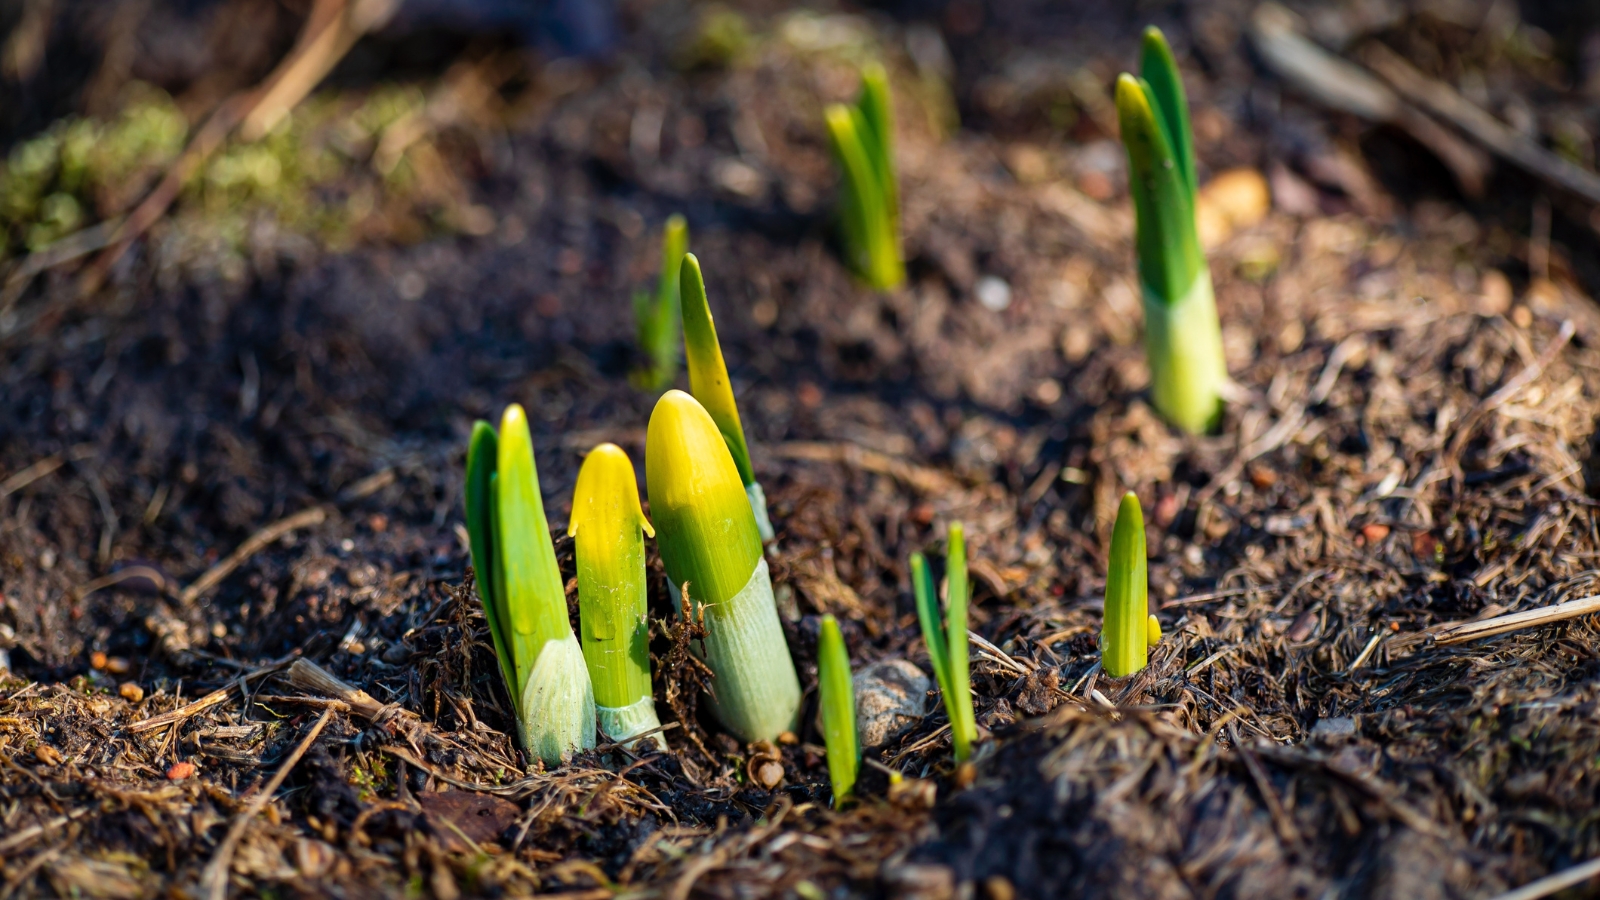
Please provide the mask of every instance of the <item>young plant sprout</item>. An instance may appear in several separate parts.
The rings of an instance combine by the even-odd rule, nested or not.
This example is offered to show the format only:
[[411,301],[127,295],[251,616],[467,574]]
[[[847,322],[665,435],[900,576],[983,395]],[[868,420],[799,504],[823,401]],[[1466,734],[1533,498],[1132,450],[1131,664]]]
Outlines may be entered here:
[[[623,450],[607,442],[594,448],[584,460],[575,486],[569,532],[575,541],[582,649],[594,690],[597,720],[601,732],[616,742],[660,727],[651,688],[644,535],[654,536],[654,529],[642,513],[633,466]],[[646,739],[665,749],[665,743],[658,734]]]
[[835,807],[852,795],[860,764],[860,750],[857,731],[855,698],[848,653],[835,616],[825,615],[822,621],[818,647],[818,690],[827,759]]
[[728,446],[711,415],[693,396],[673,389],[658,400],[647,428],[646,459],[647,488],[656,527],[658,548],[676,596],[686,588],[694,604],[705,612],[704,660],[714,675],[710,701],[714,713],[728,730],[745,741],[772,740],[795,725],[801,699],[800,686],[777,613],[769,573],[755,519]]
[[563,763],[576,751],[593,748],[596,716],[594,694],[582,651],[568,621],[564,586],[556,560],[542,501],[527,418],[521,406],[512,403],[504,412],[499,435],[486,421],[475,423],[468,451],[466,509],[471,555],[492,639],[517,716],[522,747],[549,765]]
[[1122,136],[1129,162],[1130,186],[1136,212],[1136,244],[1145,318],[1145,342],[1151,375],[1151,395],[1156,409],[1178,428],[1197,434],[1210,431],[1220,422],[1223,390],[1228,379],[1211,279],[1199,242],[1195,220],[1196,180],[1192,135],[1184,90],[1172,52],[1161,32],[1152,26],[1144,34],[1140,79],[1125,73],[1117,80],[1116,97]]
[[646,357],[646,363],[633,374],[634,383],[645,390],[660,391],[670,386],[677,373],[678,333],[680,319],[679,268],[688,247],[688,227],[683,215],[672,214],[664,225],[662,243],[662,266],[654,296],[641,290],[634,295],[633,302],[638,344]]
[[977,734],[971,697],[967,626],[968,581],[962,525],[952,522],[949,528],[947,564],[947,613],[941,628],[938,602],[927,562],[922,553],[913,553],[910,558],[912,578],[918,617],[951,728],[955,759],[960,764],[968,759]]
[[1148,648],[1160,640],[1160,624],[1148,611],[1146,538],[1142,512],[1137,496],[1129,491],[1122,499],[1113,531],[1108,570],[1101,640],[1102,668],[1108,676],[1121,677],[1141,671],[1147,663]]
[[870,63],[862,69],[860,95],[854,105],[832,104],[824,111],[831,143],[841,170],[841,231],[848,264],[873,288],[890,291],[904,282],[905,272],[900,245],[898,191],[893,158],[892,114],[887,74],[879,63]]
[[731,455],[762,541],[772,540],[775,534],[769,519],[764,491],[755,479],[737,406],[709,307],[700,264],[694,254],[685,254],[680,275],[685,352],[692,395],[711,416]]

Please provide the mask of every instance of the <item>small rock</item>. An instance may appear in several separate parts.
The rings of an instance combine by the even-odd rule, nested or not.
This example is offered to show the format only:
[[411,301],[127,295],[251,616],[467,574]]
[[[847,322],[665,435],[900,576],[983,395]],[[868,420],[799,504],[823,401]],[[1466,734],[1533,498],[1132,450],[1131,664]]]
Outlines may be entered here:
[[1004,280],[995,276],[983,276],[976,282],[975,293],[979,303],[987,309],[997,312],[1005,310],[1012,303],[1012,287]]
[[1377,543],[1385,538],[1389,535],[1391,529],[1388,525],[1380,523],[1368,523],[1362,527],[1361,534],[1369,544]]
[[191,762],[183,761],[175,764],[168,769],[166,773],[166,778],[170,781],[182,781],[194,776],[196,773],[196,768]]
[[1015,900],[1016,894],[1015,886],[1004,876],[998,874],[987,878],[983,881],[984,893],[989,900]]
[[124,682],[119,687],[119,694],[131,703],[140,703],[144,698],[144,692],[141,686],[133,682]]
[[880,876],[887,895],[896,900],[952,900],[956,892],[956,880],[954,871],[948,866],[936,864],[903,864],[884,867]]
[[1354,738],[1358,735],[1357,721],[1352,717],[1329,717],[1318,720],[1312,728],[1311,735],[1313,739],[1332,742],[1340,742]]
[[108,659],[106,654],[101,651],[94,651],[90,657],[90,664],[92,669],[97,670],[102,670],[106,668]]
[[59,765],[62,760],[61,754],[52,746],[45,744],[40,744],[34,748],[34,755],[40,764],[48,766],[52,766]]
[[932,688],[932,682],[920,668],[904,659],[891,659],[877,662],[856,673],[853,680],[857,709],[857,726],[861,745],[866,748],[882,746],[911,728],[927,713],[927,694]]
[[111,657],[106,659],[103,668],[109,673],[113,675],[123,675],[128,673],[132,667],[130,662],[126,658],[118,657]]

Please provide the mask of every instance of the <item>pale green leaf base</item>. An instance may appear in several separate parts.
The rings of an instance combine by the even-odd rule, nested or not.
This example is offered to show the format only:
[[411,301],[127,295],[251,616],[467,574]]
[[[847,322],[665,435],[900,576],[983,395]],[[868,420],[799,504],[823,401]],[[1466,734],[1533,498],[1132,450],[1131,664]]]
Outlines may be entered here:
[[525,686],[522,698],[521,740],[525,749],[550,767],[568,762],[574,753],[595,747],[596,709],[592,686],[579,642],[570,632],[567,637],[547,641],[541,651]]
[[1169,302],[1144,284],[1145,341],[1151,376],[1151,393],[1154,406],[1170,423],[1194,435],[1212,431],[1220,421],[1224,391],[1228,378],[1210,272],[1202,266],[1193,284],[1183,296]]
[[[613,741],[626,742],[635,735],[661,727],[653,696],[645,696],[635,703],[622,707],[596,706],[595,711],[598,725],[601,732]],[[653,743],[657,749],[665,751],[667,747],[663,736],[659,732],[624,745],[635,750],[640,743]]]

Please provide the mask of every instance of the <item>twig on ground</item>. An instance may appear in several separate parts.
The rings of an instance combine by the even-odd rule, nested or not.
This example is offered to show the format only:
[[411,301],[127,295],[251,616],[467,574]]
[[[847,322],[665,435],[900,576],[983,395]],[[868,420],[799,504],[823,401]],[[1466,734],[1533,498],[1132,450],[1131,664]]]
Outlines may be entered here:
[[91,806],[66,813],[48,821],[24,828],[11,835],[0,839],[0,856],[27,845],[41,835],[67,824],[92,812],[95,808]]
[[1600,612],[1600,595],[1500,616],[1480,621],[1458,623],[1444,627],[1434,633],[1435,644],[1446,646],[1494,636]]
[[322,714],[267,784],[253,796],[246,808],[235,819],[219,848],[202,874],[201,885],[209,900],[224,900],[233,855],[251,820],[259,814],[279,788],[290,772],[320,734],[332,715],[333,709],[324,709]]
[[1493,900],[1539,900],[1564,889],[1578,885],[1600,875],[1600,857],[1545,877],[1518,888],[1499,895]]
[[1427,77],[1390,49],[1374,43],[1365,52],[1365,62],[1406,98],[1448,121],[1501,157],[1543,180],[1580,196],[1593,203],[1600,203],[1600,176],[1580,168],[1511,129],[1444,83]]
[[182,591],[179,598],[185,605],[190,604],[217,585],[251,557],[287,533],[320,524],[327,519],[328,507],[318,505],[302,511],[273,523],[253,534],[230,555],[215,565]]

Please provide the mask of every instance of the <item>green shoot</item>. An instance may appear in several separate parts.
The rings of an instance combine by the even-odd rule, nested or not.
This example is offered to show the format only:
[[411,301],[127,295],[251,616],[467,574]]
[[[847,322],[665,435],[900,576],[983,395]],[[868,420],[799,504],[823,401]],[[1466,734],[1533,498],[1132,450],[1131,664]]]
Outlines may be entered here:
[[857,731],[855,698],[848,652],[835,617],[826,614],[822,621],[818,647],[818,690],[828,766],[833,792],[833,803],[836,807],[852,795],[860,764],[860,750]]
[[894,164],[891,102],[887,74],[880,64],[870,63],[861,70],[862,88],[855,105],[831,104],[824,112],[830,140],[841,171],[840,215],[842,236],[847,262],[866,283],[878,290],[893,290],[905,281],[905,271],[900,244],[898,187]]
[[638,345],[646,358],[644,365],[633,373],[634,384],[645,390],[661,391],[671,386],[677,372],[678,350],[678,333],[680,318],[679,267],[688,248],[689,235],[686,221],[682,215],[672,214],[664,225],[662,243],[662,266],[654,296],[641,290],[634,295],[633,302]]
[[708,412],[725,442],[745,491],[762,541],[771,541],[775,535],[768,514],[764,491],[755,479],[738,409],[710,310],[700,264],[695,254],[687,254],[683,259],[680,276],[685,353],[692,395]]
[[1101,639],[1102,667],[1108,676],[1121,677],[1133,674],[1143,669],[1147,663],[1148,648],[1159,639],[1159,623],[1148,613],[1146,538],[1142,512],[1137,496],[1129,491],[1122,499],[1112,534]]
[[661,557],[675,594],[687,589],[692,602],[703,611],[707,636],[703,645],[704,661],[713,674],[711,706],[725,728],[745,741],[771,740],[794,727],[801,700],[800,686],[779,620],[768,569],[754,515],[723,433],[706,409],[691,395],[671,389],[658,400],[646,432],[646,483]]
[[552,766],[568,760],[573,752],[594,747],[595,715],[593,689],[567,615],[565,592],[544,512],[526,414],[518,404],[507,407],[498,436],[486,422],[475,423],[467,464],[467,510],[469,541],[492,640],[517,713],[520,740],[527,751]]
[[975,717],[971,699],[967,628],[968,581],[962,525],[953,522],[949,529],[947,565],[947,615],[942,618],[927,561],[921,553],[913,553],[910,559],[913,587],[919,621],[950,724],[955,757],[958,764],[970,758],[972,744],[977,738]]
[[[660,728],[651,689],[644,535],[654,536],[654,529],[642,513],[634,469],[624,450],[608,442],[595,447],[584,460],[575,487],[568,533],[574,538],[578,583],[582,649],[594,689],[598,724],[603,734],[615,741],[627,741],[640,733]],[[650,740],[665,748],[659,734]]]
[[1136,215],[1136,245],[1146,324],[1145,342],[1151,375],[1151,395],[1157,410],[1178,427],[1195,435],[1212,430],[1220,420],[1227,373],[1211,280],[1199,242],[1195,219],[1196,181],[1192,134],[1180,75],[1169,46],[1159,30],[1150,27],[1144,36],[1141,80],[1125,73],[1117,81],[1116,98]]

